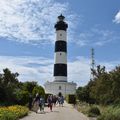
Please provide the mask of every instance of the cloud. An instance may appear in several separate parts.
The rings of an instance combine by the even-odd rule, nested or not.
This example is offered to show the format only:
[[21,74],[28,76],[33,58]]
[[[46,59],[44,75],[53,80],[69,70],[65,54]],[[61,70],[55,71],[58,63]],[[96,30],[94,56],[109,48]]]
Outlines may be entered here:
[[0,5],[0,37],[4,37],[8,39],[9,40],[14,40],[18,42],[29,43],[34,44],[54,42],[55,37],[54,34],[54,25],[57,19],[57,16],[61,14],[62,13],[66,15],[66,14],[70,14],[67,17],[69,18],[68,22],[72,27],[72,22],[70,22],[71,20],[75,18],[75,16],[69,11],[69,7],[68,3],[60,3],[54,0],[11,0],[13,1],[7,0],[1,0]]
[[8,68],[13,72],[18,72],[20,74],[19,79],[21,81],[29,81],[34,80],[43,85],[44,82],[48,80],[51,80],[52,78],[53,65],[53,61],[51,59],[40,57],[30,57],[26,56],[28,57],[23,56],[25,57],[21,57],[5,56],[0,56],[0,64],[1,62],[0,69],[1,73],[4,68]]
[[112,21],[118,24],[120,23],[120,11],[118,11],[118,12],[115,16],[114,20]]
[[[16,56],[18,57],[10,56],[0,56],[0,71],[1,73],[4,68],[9,68],[13,73],[17,72],[20,74],[18,78],[21,81],[33,81],[33,80],[38,82],[39,84],[43,86],[46,81],[52,81],[54,80],[53,75],[53,68],[54,60],[49,58],[40,57],[22,56],[24,57]],[[87,84],[90,79],[90,59],[84,57],[78,56],[73,60],[68,62],[68,81],[74,81],[79,86],[83,86]],[[107,70],[108,71],[112,70],[115,66],[119,64],[119,61],[105,62],[107,61],[101,62],[97,61],[97,63],[101,65],[105,65]]]
[[90,79],[90,60],[86,58],[82,57],[78,57],[74,60],[69,62],[68,65],[68,81],[72,81],[76,82],[78,86],[83,86],[87,84]]
[[102,46],[108,43],[110,43],[116,41],[120,39],[120,37],[117,33],[113,31],[100,29],[95,27],[96,28],[93,28],[88,31],[82,32],[77,36],[74,37],[76,38],[75,41],[71,41],[74,42],[78,45],[81,46]]

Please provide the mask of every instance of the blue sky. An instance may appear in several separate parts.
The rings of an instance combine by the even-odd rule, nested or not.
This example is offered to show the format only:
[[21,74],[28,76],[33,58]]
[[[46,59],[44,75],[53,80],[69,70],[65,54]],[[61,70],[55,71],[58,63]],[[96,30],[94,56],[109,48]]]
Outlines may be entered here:
[[55,32],[54,25],[57,20],[57,16],[62,13],[66,18],[66,20],[69,26],[67,33],[68,33],[68,81],[72,81],[76,82],[79,86],[83,86],[87,84],[90,78],[90,53],[92,46],[95,50],[95,61],[96,65],[100,64],[106,66],[107,71],[114,69],[120,62],[120,53],[119,55],[120,47],[119,48],[120,40],[120,1],[116,0],[91,0],[93,1],[85,0],[80,0],[76,1],[70,0],[11,0],[1,0],[0,3],[0,50],[0,73],[5,67],[9,68],[13,72],[18,72],[20,75],[18,80],[25,81],[38,81],[39,84],[43,85],[47,81],[53,81],[53,72],[54,56],[54,52]]

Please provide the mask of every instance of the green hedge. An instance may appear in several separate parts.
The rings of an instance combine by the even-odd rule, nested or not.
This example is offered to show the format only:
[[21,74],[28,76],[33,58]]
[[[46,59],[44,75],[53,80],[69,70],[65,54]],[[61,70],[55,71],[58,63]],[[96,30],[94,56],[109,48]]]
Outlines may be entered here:
[[29,111],[28,108],[27,108],[23,106],[20,106],[16,105],[14,106],[4,107],[0,107],[0,120],[18,120],[18,119],[23,117],[27,115]]
[[98,118],[97,120],[120,120],[120,107],[119,106],[117,107],[113,107],[111,106],[107,108],[104,112],[105,113],[101,113],[103,114],[99,117]]
[[74,94],[70,94],[66,96],[66,101],[71,104],[76,104],[76,96]]
[[91,106],[88,110],[88,116],[91,117],[96,117],[100,115],[101,114],[99,108],[96,106]]

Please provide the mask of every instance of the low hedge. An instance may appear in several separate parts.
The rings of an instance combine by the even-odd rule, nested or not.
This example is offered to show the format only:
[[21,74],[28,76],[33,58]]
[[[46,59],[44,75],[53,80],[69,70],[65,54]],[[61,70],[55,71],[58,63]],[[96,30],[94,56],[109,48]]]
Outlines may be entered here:
[[99,108],[96,106],[91,106],[88,110],[88,116],[91,117],[96,117],[100,115],[101,114]]
[[66,96],[66,101],[71,104],[75,104],[76,102],[76,96],[74,94],[70,94]]
[[18,120],[18,118],[21,118],[27,115],[29,111],[28,108],[27,108],[23,106],[16,105],[14,106],[4,107],[0,107],[0,120]]
[[120,106],[116,107],[111,106],[109,107],[105,110],[104,109],[104,113],[101,113],[103,114],[96,119],[98,120],[120,120],[120,107],[118,107]]

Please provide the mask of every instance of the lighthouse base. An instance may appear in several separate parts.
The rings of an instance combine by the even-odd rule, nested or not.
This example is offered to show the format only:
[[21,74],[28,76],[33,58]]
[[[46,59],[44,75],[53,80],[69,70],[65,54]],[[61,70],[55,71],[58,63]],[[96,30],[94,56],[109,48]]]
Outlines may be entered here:
[[46,82],[44,86],[45,86],[45,93],[56,95],[60,95],[60,94],[64,96],[65,96],[69,94],[75,94],[76,88],[76,83],[70,82],[59,82],[53,81],[55,82]]

